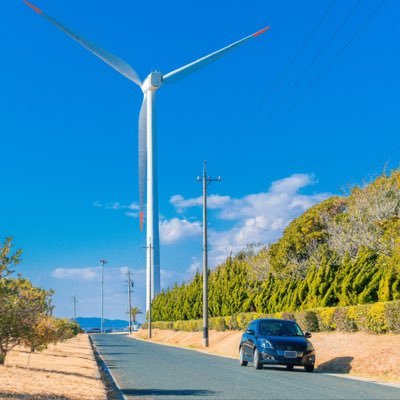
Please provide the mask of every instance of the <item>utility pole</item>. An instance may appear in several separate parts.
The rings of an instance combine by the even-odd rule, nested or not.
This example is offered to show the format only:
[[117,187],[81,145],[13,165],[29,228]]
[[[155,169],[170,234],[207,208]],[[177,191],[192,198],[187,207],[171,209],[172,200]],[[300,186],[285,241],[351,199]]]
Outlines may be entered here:
[[76,322],[76,305],[77,301],[75,293],[73,297],[72,296],[73,306],[73,321]]
[[207,187],[211,182],[216,181],[221,181],[221,177],[213,178],[207,176],[206,167],[206,160],[203,163],[203,173],[202,177],[198,176],[196,181],[201,181],[203,185],[203,341],[204,347],[209,347],[208,322],[208,255],[207,232]]
[[128,285],[128,305],[129,323],[129,333],[132,333],[132,316],[131,311],[132,307],[131,300],[131,295],[134,284],[133,280],[131,280],[131,277],[132,273],[128,270],[127,272],[128,280],[126,281]]
[[147,255],[148,264],[149,268],[147,270],[148,274],[148,282],[150,282],[150,286],[148,287],[147,294],[147,312],[148,332],[148,338],[151,339],[152,337],[152,331],[151,308],[152,294],[152,290],[153,290],[151,282],[152,282],[152,269],[153,271],[152,251],[153,249],[152,240],[150,236],[148,242],[149,244],[146,246],[142,246],[142,247],[147,249],[148,254]]
[[102,334],[104,331],[104,325],[103,327],[104,321],[104,265],[108,263],[108,261],[104,259],[100,259],[99,262],[101,266],[101,328],[100,330]]

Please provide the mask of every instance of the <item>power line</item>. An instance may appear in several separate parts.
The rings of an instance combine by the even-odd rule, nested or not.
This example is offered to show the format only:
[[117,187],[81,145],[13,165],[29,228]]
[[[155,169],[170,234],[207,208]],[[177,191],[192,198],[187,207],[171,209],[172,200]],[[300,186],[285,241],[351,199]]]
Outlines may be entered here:
[[[309,93],[313,89],[326,73],[332,66],[340,57],[343,53],[352,43],[359,34],[365,27],[375,16],[383,4],[385,0],[381,0],[377,7],[372,11],[352,36],[345,44],[331,61],[322,71],[319,75],[317,79],[313,81],[303,93],[300,97],[276,124],[272,128],[269,132],[269,134],[264,136],[260,141],[259,139],[258,145],[263,144],[268,137],[274,132],[278,129],[278,128]],[[244,154],[235,161],[235,165],[230,168],[229,167],[229,171],[233,170],[236,165],[248,156],[244,151],[243,153]],[[360,2],[359,0],[354,7],[350,11],[351,14]],[[347,14],[345,18],[347,21],[349,13]]]
[[283,72],[275,82],[272,87],[270,91],[264,96],[262,98],[255,110],[250,116],[239,131],[233,136],[232,141],[235,141],[246,130],[248,126],[261,109],[267,100],[268,100],[275,90],[284,79],[305,49],[318,30],[322,23],[328,15],[331,10],[336,2],[336,0],[332,0],[310,33],[294,56],[286,67]]

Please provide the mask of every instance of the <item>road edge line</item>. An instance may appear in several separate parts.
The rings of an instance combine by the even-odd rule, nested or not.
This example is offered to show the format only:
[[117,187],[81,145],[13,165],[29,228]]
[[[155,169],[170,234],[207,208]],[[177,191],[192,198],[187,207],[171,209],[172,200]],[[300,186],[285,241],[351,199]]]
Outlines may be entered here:
[[[105,361],[101,355],[98,351],[94,342],[90,335],[88,335],[92,350],[100,372],[101,378],[107,390],[111,390],[115,396],[113,399],[118,400],[127,400],[127,399],[118,385],[116,380],[111,371],[108,367]],[[109,397],[107,392],[107,394],[107,400]],[[114,398],[117,397],[117,399]]]

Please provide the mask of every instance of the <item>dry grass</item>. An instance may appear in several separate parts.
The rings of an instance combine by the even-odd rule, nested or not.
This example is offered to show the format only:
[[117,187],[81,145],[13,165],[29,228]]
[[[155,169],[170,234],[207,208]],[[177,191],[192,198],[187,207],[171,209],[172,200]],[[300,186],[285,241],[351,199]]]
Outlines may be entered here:
[[36,399],[85,400],[106,400],[106,392],[100,377],[87,334],[78,336],[66,342],[55,345],[50,345],[48,349],[40,353],[31,353],[26,349],[21,348],[11,352],[7,356],[5,366],[0,366],[0,399],[4,400],[13,399]]
[[[370,335],[363,333],[314,333],[311,340],[317,352],[317,372],[348,373],[356,376],[360,376],[384,382],[400,382],[400,335]],[[204,351],[202,343],[202,332],[179,332],[154,329],[152,341]],[[231,331],[225,332],[210,331],[210,345],[206,352],[214,354],[237,358],[239,345],[242,332]],[[147,330],[142,330],[133,334],[133,336],[142,339],[147,339]]]

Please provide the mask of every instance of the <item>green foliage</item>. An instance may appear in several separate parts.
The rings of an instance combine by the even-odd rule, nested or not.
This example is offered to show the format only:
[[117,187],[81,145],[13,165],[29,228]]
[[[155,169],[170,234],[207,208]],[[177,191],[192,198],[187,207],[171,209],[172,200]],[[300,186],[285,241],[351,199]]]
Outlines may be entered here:
[[301,311],[297,313],[295,313],[295,319],[300,326],[304,331],[316,332],[320,330],[319,325],[317,314],[317,312],[312,310],[308,310],[306,311]]
[[34,333],[37,326],[43,318],[47,317],[51,312],[50,297],[53,293],[32,286],[29,280],[21,278],[14,279],[6,278],[2,278],[0,282],[0,363],[3,362],[8,351],[17,345],[26,341],[30,341]]
[[12,243],[8,237],[0,248],[0,364],[4,364],[7,353],[17,345],[26,345],[33,351],[45,349],[49,343],[66,340],[76,335],[80,330],[79,325],[72,321],[52,317],[51,297],[54,292],[34,287],[29,280],[21,277],[12,278],[13,268],[20,262],[21,250],[11,253]]
[[[256,313],[240,313],[234,316],[220,317],[210,318],[210,329],[214,329],[219,331],[234,330],[245,331],[252,320],[259,318],[279,318],[295,320],[301,327],[304,331],[317,332],[330,331],[353,332],[360,331],[377,334],[388,333],[400,333],[400,301],[393,301],[391,302],[382,302],[365,305],[342,307],[319,308],[289,313],[264,314]],[[196,320],[170,322],[164,321],[157,321],[152,323],[152,327],[160,329],[172,329],[176,331],[186,331],[190,332],[201,331],[202,327],[202,319]],[[147,324],[143,324],[142,328],[147,328]]]
[[132,319],[134,323],[136,322],[136,318],[138,314],[142,314],[143,312],[137,307],[131,307],[131,310],[130,311]]
[[4,241],[2,247],[0,247],[0,279],[8,276],[14,272],[12,269],[21,261],[22,250],[18,250],[11,254],[12,243],[12,239],[8,237]]
[[[373,311],[367,315],[352,315],[353,309],[349,306],[400,300],[400,171],[395,171],[389,176],[382,176],[363,188],[355,187],[348,197],[332,197],[311,208],[289,224],[278,241],[257,251],[255,246],[251,246],[233,257],[228,257],[225,262],[209,273],[209,313],[211,317],[231,317],[215,323],[221,330],[223,325],[232,329],[243,328],[248,321],[248,313],[265,314],[302,311],[330,307],[348,307],[334,314],[330,311],[316,315],[317,321],[311,314],[303,313],[301,319],[305,326],[322,329],[351,331],[357,329],[356,322],[360,325],[360,329],[371,331],[393,329],[382,325],[381,312]],[[192,281],[165,290],[154,299],[152,306],[153,320],[164,321],[196,320],[202,317],[202,275],[197,273]]]

